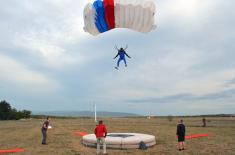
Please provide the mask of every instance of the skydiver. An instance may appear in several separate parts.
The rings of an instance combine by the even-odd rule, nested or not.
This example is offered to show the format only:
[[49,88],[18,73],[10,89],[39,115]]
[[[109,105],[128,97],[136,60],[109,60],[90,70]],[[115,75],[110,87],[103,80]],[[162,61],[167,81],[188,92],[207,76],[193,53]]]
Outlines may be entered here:
[[118,49],[115,45],[116,50],[118,50],[118,52],[116,56],[113,58],[116,59],[119,55],[118,63],[117,61],[117,66],[114,68],[118,69],[120,62],[121,61],[123,60],[125,64],[125,67],[127,67],[127,65],[125,57],[126,56],[129,58],[131,58],[126,52],[125,50],[129,47],[128,46],[124,49],[122,48]]

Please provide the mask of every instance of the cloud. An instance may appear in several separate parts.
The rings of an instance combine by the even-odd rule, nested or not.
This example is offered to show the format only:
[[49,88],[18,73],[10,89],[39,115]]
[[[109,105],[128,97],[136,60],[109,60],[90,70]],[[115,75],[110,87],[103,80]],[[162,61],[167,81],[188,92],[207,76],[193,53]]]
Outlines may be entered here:
[[[2,15],[0,15],[1,18],[9,17],[2,25],[0,31],[7,32],[6,36],[1,36],[0,39],[5,42],[3,46],[9,45],[4,48],[11,48],[15,45],[15,49],[18,48],[18,53],[23,51],[25,55],[29,57],[33,56],[35,60],[38,59],[39,65],[41,64],[45,67],[51,68],[55,68],[55,69],[73,65],[82,65],[86,60],[85,55],[81,50],[71,51],[69,47],[76,46],[79,42],[86,39],[86,36],[82,29],[83,25],[83,18],[79,18],[82,16],[82,11],[77,8],[85,5],[85,1],[70,1],[72,0],[64,1],[47,1],[43,0],[39,2],[40,1],[32,1],[22,0],[20,3],[17,1],[11,1],[7,3],[3,2],[1,8]],[[16,10],[10,5],[14,2],[14,5],[18,6]]]
[[210,94],[199,95],[187,94],[179,94],[168,96],[163,96],[154,98],[137,98],[137,99],[122,101],[125,103],[126,107],[130,108],[133,110],[139,111],[140,114],[142,109],[142,111],[148,111],[148,114],[167,115],[165,114],[180,115],[192,115],[207,114],[230,113],[234,113],[235,103],[234,105],[235,97],[235,89],[231,89],[229,90],[223,91]]
[[17,90],[21,92],[34,93],[47,93],[56,92],[60,87],[57,81],[53,79],[34,70],[29,69],[28,67],[21,63],[14,60],[9,57],[0,54],[0,72],[1,72],[0,76],[1,82],[1,86],[11,90]]
[[235,87],[235,78],[231,78],[233,79],[226,80],[224,83],[225,87],[231,88]]
[[75,57],[74,54],[68,51],[64,48],[56,44],[51,43],[46,40],[39,40],[36,38],[23,38],[17,37],[17,41],[15,43],[16,47],[21,48],[24,53],[34,57],[36,59],[40,62],[41,61],[44,67],[53,68],[60,68],[69,65],[75,65],[81,63],[83,63],[83,59],[82,55],[79,55],[79,57]]
[[206,101],[204,100],[209,101],[224,100],[231,99],[235,100],[235,89],[231,89],[223,91],[214,93],[201,95],[185,94],[178,94],[169,96],[165,96],[156,98],[144,98],[140,99],[126,100],[127,104],[128,102],[133,103],[157,103],[155,104],[164,103],[170,103],[172,104],[180,102],[191,102],[198,101],[196,102]]
[[[37,90],[34,94],[40,96],[45,91],[57,93],[39,99],[34,97],[30,98],[30,102],[35,102],[31,109],[37,109],[50,106],[50,109],[59,110],[89,107],[90,100],[100,103],[99,107],[107,110],[134,111],[141,113],[146,113],[150,110],[161,111],[165,114],[182,111],[179,107],[184,107],[183,111],[193,112],[194,108],[204,112],[229,112],[234,100],[232,93],[235,88],[234,81],[235,70],[234,51],[235,46],[233,42],[235,34],[233,30],[235,21],[232,17],[235,13],[232,1],[210,0],[200,2],[196,0],[155,0],[157,7],[157,20],[158,28],[150,33],[142,34],[126,29],[116,29],[95,37],[91,36],[83,31],[83,8],[86,3],[94,1],[54,0],[30,0],[11,0],[0,2],[0,52],[0,69],[5,74],[0,76],[5,81],[0,84],[5,88],[2,94],[9,98],[16,93],[10,91],[14,89]],[[127,60],[129,67],[125,68],[122,63],[119,71],[115,70],[116,60],[112,60],[116,53],[114,48],[115,44],[119,46],[129,45],[127,52],[133,58]],[[16,101],[24,99],[28,101],[28,96],[20,95],[14,100]],[[8,69],[5,64],[10,65]]]
[[[132,60],[128,60],[130,65],[127,70],[122,67],[120,72],[114,73],[112,72],[105,75],[104,73],[102,77],[93,77],[93,80],[97,80],[95,84],[91,87],[102,91],[96,92],[97,96],[103,96],[102,93],[106,94],[108,100],[114,100],[113,96],[115,96],[116,100],[122,101],[126,99],[135,98],[151,98],[164,96],[168,96],[174,94],[191,94],[198,95],[211,94],[215,93],[219,91],[224,91],[228,89],[224,84],[225,81],[233,78],[235,74],[235,70],[232,68],[225,69],[211,70],[204,71],[204,66],[199,67],[195,67],[207,61],[204,57],[205,55],[205,51],[188,48],[180,47],[175,47],[167,51],[162,51],[162,53],[158,53],[153,57],[149,57],[144,60],[138,60],[138,59],[133,62]],[[145,49],[146,54],[149,52],[151,53],[151,49]],[[102,82],[102,86],[98,85]],[[140,51],[144,49],[140,49]]]

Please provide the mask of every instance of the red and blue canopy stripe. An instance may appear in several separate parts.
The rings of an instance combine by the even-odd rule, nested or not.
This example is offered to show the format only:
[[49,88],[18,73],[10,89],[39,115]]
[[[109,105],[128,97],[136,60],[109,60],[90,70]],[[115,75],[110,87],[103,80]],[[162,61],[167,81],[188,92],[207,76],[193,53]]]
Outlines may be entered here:
[[99,32],[102,33],[114,28],[115,28],[115,24],[114,5],[114,0],[108,0],[100,1],[102,0],[97,0],[93,3],[94,9],[95,7],[96,13],[95,24]]

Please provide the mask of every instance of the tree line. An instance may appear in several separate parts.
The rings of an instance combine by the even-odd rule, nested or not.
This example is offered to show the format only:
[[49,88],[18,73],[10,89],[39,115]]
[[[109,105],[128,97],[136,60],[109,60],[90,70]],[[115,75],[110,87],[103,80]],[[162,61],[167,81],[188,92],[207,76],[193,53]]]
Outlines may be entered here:
[[4,101],[0,101],[0,120],[18,120],[24,118],[26,119],[31,117],[31,111],[26,110],[18,111],[14,108],[11,107],[11,106],[7,101],[3,100]]

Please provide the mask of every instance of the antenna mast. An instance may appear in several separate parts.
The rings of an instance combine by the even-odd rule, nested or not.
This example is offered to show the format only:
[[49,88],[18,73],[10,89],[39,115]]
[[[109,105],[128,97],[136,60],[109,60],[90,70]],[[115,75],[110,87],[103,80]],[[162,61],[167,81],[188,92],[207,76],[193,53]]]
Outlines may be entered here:
[[94,112],[95,118],[95,122],[97,122],[97,117],[96,108],[96,104],[94,104]]

